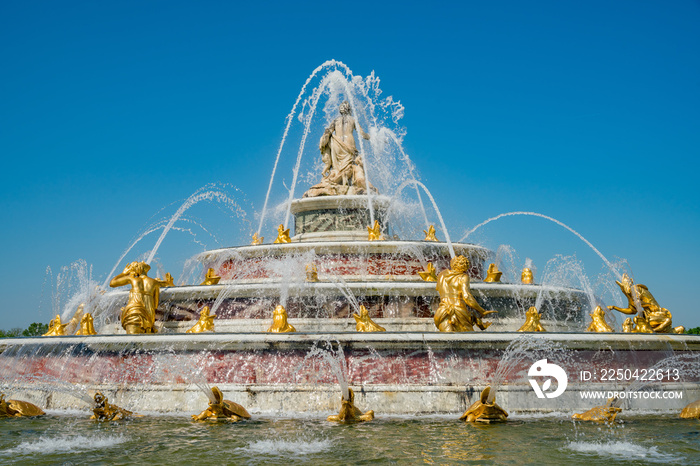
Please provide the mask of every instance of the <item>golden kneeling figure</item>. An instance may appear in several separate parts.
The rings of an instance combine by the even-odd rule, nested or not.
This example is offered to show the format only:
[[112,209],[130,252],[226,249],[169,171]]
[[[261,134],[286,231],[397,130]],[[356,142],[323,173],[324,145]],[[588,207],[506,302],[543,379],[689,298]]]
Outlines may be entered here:
[[357,332],[382,332],[387,330],[385,328],[380,326],[373,321],[369,316],[369,312],[364,305],[360,305],[360,314],[354,313],[353,312],[353,316],[357,322],[356,327]]
[[348,387],[349,396],[349,400],[342,399],[341,408],[338,415],[332,415],[327,418],[328,421],[337,422],[357,422],[370,421],[374,419],[374,411],[370,410],[363,414],[354,404],[354,393],[352,389]]
[[198,415],[192,415],[192,420],[196,421],[213,420],[226,419],[235,422],[245,419],[252,418],[245,408],[239,404],[223,398],[223,394],[218,387],[214,386],[211,390],[213,395],[208,407]]

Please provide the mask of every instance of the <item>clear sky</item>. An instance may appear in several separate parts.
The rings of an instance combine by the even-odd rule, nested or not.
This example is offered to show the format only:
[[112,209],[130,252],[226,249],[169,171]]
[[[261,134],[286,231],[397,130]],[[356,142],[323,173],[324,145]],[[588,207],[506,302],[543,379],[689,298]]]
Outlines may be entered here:
[[[51,302],[66,302],[66,293],[53,293],[61,268],[81,259],[90,266],[93,280],[102,283],[125,249],[147,227],[170,216],[186,197],[209,183],[220,182],[253,222],[260,210],[287,116],[307,76],[326,59],[341,60],[361,77],[375,71],[384,92],[404,104],[404,147],[442,210],[453,238],[492,216],[511,211],[534,211],[556,218],[578,231],[610,259],[626,258],[637,282],[647,284],[661,305],[674,312],[674,325],[699,326],[697,291],[700,278],[698,158],[700,150],[700,6],[697,1],[582,1],[328,2],[40,1],[25,0],[0,2],[0,178],[2,265],[0,276],[0,328],[23,327],[34,321],[48,322],[54,312]],[[483,227],[472,239],[495,250],[501,244],[513,245],[521,261],[531,257],[540,272],[554,255],[577,255],[594,281],[604,264],[584,243],[563,228],[540,218],[508,217]],[[166,238],[155,260],[178,275],[187,257],[204,249],[235,245],[248,238],[250,227],[226,210],[204,202],[187,211],[188,220]],[[154,246],[158,233],[146,236],[118,267]],[[281,173],[280,180],[288,183],[291,173]]]

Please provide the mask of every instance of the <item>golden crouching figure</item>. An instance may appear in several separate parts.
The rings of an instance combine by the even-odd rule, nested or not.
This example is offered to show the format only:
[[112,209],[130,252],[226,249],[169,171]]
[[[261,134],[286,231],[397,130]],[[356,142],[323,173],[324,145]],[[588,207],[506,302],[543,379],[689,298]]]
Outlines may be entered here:
[[222,277],[218,276],[213,268],[208,268],[207,272],[206,272],[204,281],[199,285],[214,285],[218,284],[221,278]]
[[434,266],[431,262],[428,262],[424,271],[419,271],[418,274],[423,281],[430,282],[437,282],[437,277],[436,270]]
[[615,306],[607,306],[610,310],[614,309],[625,314],[630,315],[638,314],[637,302],[641,307],[641,314],[655,333],[673,333],[682,334],[685,330],[684,326],[672,327],[672,314],[665,308],[660,307],[657,301],[645,285],[641,284],[635,284],[628,274],[624,273],[620,281],[616,281],[621,290],[628,300],[628,305],[625,309]]
[[536,308],[537,307],[531,306],[526,313],[526,321],[517,332],[547,332],[541,324],[540,319],[541,315]]
[[108,402],[108,398],[100,392],[95,392],[94,399],[95,403],[93,409],[93,415],[89,418],[98,421],[109,421],[124,420],[133,417],[141,417],[141,416]]
[[503,422],[507,421],[508,413],[495,402],[495,398],[490,402],[488,400],[491,388],[487,386],[482,392],[479,400],[478,400],[471,405],[459,419],[467,422],[494,423]]
[[481,330],[485,330],[491,323],[482,323],[481,317],[498,311],[486,311],[478,303],[471,292],[468,271],[470,267],[469,260],[460,254],[452,259],[450,265],[451,269],[444,270],[438,275],[436,288],[440,296],[440,305],[435,313],[434,320],[436,327],[443,332],[460,332],[473,331],[473,326],[477,325]]
[[368,234],[368,241],[382,241],[386,239],[381,232],[381,226],[378,220],[375,220],[373,226],[374,227],[367,226]]
[[273,243],[275,244],[286,243],[291,243],[291,239],[289,235],[290,231],[290,229],[285,229],[283,224],[278,225],[278,233],[277,237]]
[[437,242],[438,240],[435,235],[436,231],[434,226],[430,225],[427,230],[428,231],[424,230],[422,231],[426,234],[425,235],[424,241],[430,241]]
[[208,306],[204,306],[200,312],[200,316],[198,321],[193,327],[186,331],[186,333],[195,333],[214,332],[215,330],[214,321],[215,315],[210,315],[210,309]]
[[623,333],[633,333],[635,332],[634,323],[631,318],[627,317],[625,320],[622,324],[622,327]]
[[287,314],[285,308],[281,305],[277,305],[273,313],[273,321],[272,326],[268,328],[266,332],[271,333],[280,333],[295,332],[296,330],[292,325],[288,323],[287,318]]
[[0,393],[0,418],[9,417],[25,417],[45,415],[45,412],[37,406],[29,402],[18,400],[5,400],[5,395]]
[[585,331],[590,332],[595,332],[600,333],[609,332],[613,332],[612,328],[605,320],[605,313],[601,306],[597,306],[591,314],[588,314],[591,316],[592,320],[590,324]]
[[137,261],[127,265],[122,273],[113,278],[110,282],[110,287],[117,287],[131,285],[129,296],[127,304],[121,311],[121,323],[127,334],[156,333],[154,326],[156,310],[159,303],[159,290],[161,286],[161,281],[146,276],[151,267],[144,262]]
[[615,405],[617,398],[609,398],[606,405],[594,407],[583,413],[572,415],[572,419],[576,420],[598,422],[610,423],[614,422],[616,417],[616,416],[623,410]]
[[349,400],[342,398],[341,401],[341,407],[338,415],[332,415],[327,418],[328,421],[337,422],[351,422],[355,421],[357,422],[370,421],[374,419],[374,411],[370,410],[363,414],[354,404],[354,393],[352,389],[348,387]]
[[487,276],[484,280],[484,282],[489,283],[499,283],[501,279],[502,273],[498,268],[495,263],[490,263],[487,272]]
[[62,324],[61,321],[60,315],[57,314],[54,319],[51,320],[49,324],[48,331],[41,336],[65,336],[65,329],[68,324]]
[[380,326],[373,321],[369,316],[369,312],[365,306],[361,304],[360,309],[360,314],[354,313],[353,312],[353,316],[357,323],[356,326],[356,330],[359,332],[379,332],[386,331],[385,328]]
[[264,237],[258,235],[258,233],[254,233],[252,237],[252,240],[251,245],[258,245],[263,244],[264,238]]
[[94,319],[90,313],[87,313],[82,316],[80,323],[80,327],[74,335],[97,335],[94,327]]
[[680,417],[686,419],[700,419],[700,400],[688,404],[686,407],[684,407],[680,414]]
[[534,282],[534,275],[531,269],[527,267],[522,269],[521,276],[521,283],[524,284],[533,284]]
[[315,264],[311,263],[312,264],[307,264],[305,268],[306,276],[306,281],[309,282],[319,282],[317,266]]
[[245,419],[250,419],[251,416],[244,407],[237,403],[223,398],[223,394],[218,387],[214,386],[211,390],[213,395],[208,407],[198,415],[192,415],[192,420],[196,421],[213,420],[226,419],[235,422]]

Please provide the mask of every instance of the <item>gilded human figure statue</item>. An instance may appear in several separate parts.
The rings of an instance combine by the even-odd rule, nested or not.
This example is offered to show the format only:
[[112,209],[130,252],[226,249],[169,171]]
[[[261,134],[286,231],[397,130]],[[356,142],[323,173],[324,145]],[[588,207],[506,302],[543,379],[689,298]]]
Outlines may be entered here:
[[312,197],[328,195],[351,195],[364,193],[368,188],[365,178],[363,162],[356,146],[354,134],[355,130],[365,139],[371,138],[353,117],[351,107],[348,101],[344,101],[339,108],[340,116],[334,119],[325,131],[320,140],[319,148],[321,152],[324,167],[322,173],[322,181],[305,192],[304,197]]
[[437,276],[437,290],[440,296],[440,304],[434,316],[435,325],[441,332],[458,332],[473,331],[473,325],[477,326],[484,331],[491,323],[483,323],[480,318],[497,311],[492,310],[488,311],[482,308],[471,293],[468,271],[470,267],[469,261],[465,256],[459,255],[452,259],[450,265],[451,269],[444,270]]
[[[628,315],[633,315],[638,313],[637,302],[641,307],[641,319],[647,321],[654,333],[684,333],[684,326],[672,327],[672,315],[668,309],[661,307],[646,286],[642,284],[635,284],[628,274],[624,273],[620,281],[616,281],[621,290],[628,300],[628,305],[625,309],[615,306],[608,306],[608,309],[613,309]],[[643,330],[639,333],[648,333],[644,323],[635,318],[635,322],[639,328],[641,322]]]
[[121,324],[128,334],[155,333],[155,315],[159,302],[159,289],[162,285],[160,281],[146,276],[151,267],[144,262],[135,261],[127,265],[122,273],[113,278],[110,282],[110,287],[131,286],[127,304],[121,311]]
[[354,313],[353,312],[353,316],[356,321],[356,330],[359,332],[382,332],[387,330],[385,328],[377,324],[373,321],[369,315],[369,311],[364,305],[360,305],[360,314]]

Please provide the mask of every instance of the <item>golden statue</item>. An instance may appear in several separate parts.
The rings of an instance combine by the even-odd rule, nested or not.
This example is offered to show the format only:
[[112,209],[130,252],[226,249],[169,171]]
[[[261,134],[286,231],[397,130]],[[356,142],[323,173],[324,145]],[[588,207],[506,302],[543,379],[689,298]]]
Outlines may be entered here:
[[381,227],[378,220],[375,220],[373,227],[367,226],[368,234],[368,241],[380,241],[386,239],[381,232]]
[[628,300],[628,307],[622,308],[615,306],[607,306],[610,310],[614,309],[625,314],[630,315],[637,314],[638,310],[635,303],[641,304],[643,317],[649,324],[654,332],[659,333],[674,333],[681,334],[685,332],[684,326],[672,327],[672,314],[665,308],[660,307],[658,303],[646,286],[642,284],[635,284],[628,274],[624,273],[620,281],[616,281],[621,290]]
[[5,400],[5,395],[0,393],[0,418],[7,417],[28,417],[45,415],[45,412],[37,406],[29,402],[18,400]]
[[218,284],[221,278],[220,276],[216,275],[216,274],[213,268],[208,268],[207,272],[206,272],[204,281],[199,285],[214,285]]
[[635,333],[655,333],[650,323],[641,315],[634,316],[635,327],[633,331]]
[[617,398],[609,398],[606,405],[594,407],[583,413],[579,414],[573,414],[572,419],[576,420],[587,421],[611,423],[615,420],[616,416],[623,410],[615,405]]
[[425,235],[424,241],[430,241],[437,242],[438,240],[435,235],[436,231],[434,226],[430,225],[427,230],[428,231],[424,230],[422,231],[426,234]]
[[165,278],[161,280],[162,279],[156,278],[156,279],[160,284],[161,289],[162,288],[169,287],[173,287],[174,285],[174,280],[173,276],[169,273],[165,273]]
[[478,400],[471,405],[459,419],[467,422],[494,423],[505,422],[507,421],[508,413],[495,402],[495,397],[490,403],[488,400],[491,388],[492,387],[486,387],[482,392],[479,400]]
[[93,414],[89,419],[100,421],[111,421],[122,420],[134,417],[141,417],[141,416],[118,406],[108,402],[108,398],[100,392],[95,392],[94,399],[95,403],[93,409]]
[[631,318],[627,317],[625,320],[622,324],[622,327],[623,333],[634,333],[635,329],[634,328],[634,323]]
[[273,243],[275,244],[286,243],[291,243],[291,239],[289,235],[290,229],[284,229],[284,225],[280,224],[278,227],[278,233],[277,237]]
[[685,408],[683,408],[680,414],[680,417],[686,419],[700,419],[700,400],[688,404]]
[[203,411],[198,415],[192,415],[192,420],[197,421],[225,419],[235,422],[239,421],[242,419],[249,419],[252,417],[242,405],[223,398],[223,394],[218,387],[214,386],[211,390],[215,401],[210,401],[208,408]]
[[263,244],[264,237],[258,235],[258,233],[254,233],[252,237],[252,240],[251,245],[259,245]]
[[444,270],[438,275],[436,288],[440,296],[440,305],[435,313],[434,320],[436,327],[443,332],[459,332],[472,331],[475,324],[482,330],[486,329],[491,323],[483,323],[480,318],[497,311],[486,311],[478,303],[471,292],[468,271],[470,267],[469,261],[465,256],[459,255],[452,259],[450,265],[451,269]]
[[380,332],[387,330],[377,324],[370,318],[368,309],[364,305],[360,305],[360,314],[354,313],[353,312],[353,316],[357,323],[356,326],[356,330],[359,332]]
[[526,320],[525,322],[517,332],[546,332],[546,331],[540,322],[541,315],[536,308],[537,307],[531,306],[526,313]]
[[317,282],[319,281],[318,277],[318,273],[316,265],[312,263],[313,264],[307,264],[305,269],[306,273],[306,281],[309,282]]
[[113,278],[110,282],[110,287],[117,287],[131,285],[127,306],[121,309],[121,323],[127,334],[156,333],[154,326],[156,312],[159,302],[159,289],[161,285],[159,281],[147,276],[150,266],[144,262],[137,261],[127,265],[122,273]]
[[60,315],[56,315],[54,319],[50,321],[48,331],[41,336],[65,336],[65,329],[68,324],[62,324],[61,321]]
[[79,330],[81,321],[84,314],[85,303],[81,303],[72,317],[69,321],[64,328],[64,334],[67,335],[75,334]]
[[501,273],[495,263],[490,263],[487,272],[487,276],[484,280],[484,282],[489,283],[498,283],[501,281],[502,271]]
[[522,269],[521,278],[521,283],[524,284],[533,284],[534,282],[534,275],[531,269],[531,268],[526,267]]
[[94,327],[94,321],[92,315],[89,313],[87,313],[82,316],[80,324],[80,328],[78,330],[74,335],[96,335],[97,333]]
[[358,421],[356,422],[370,421],[374,419],[374,411],[370,410],[363,414],[354,404],[354,393],[352,389],[348,387],[349,396],[349,400],[341,399],[341,407],[338,415],[332,415],[327,418],[328,421],[337,422],[349,422]]
[[320,139],[319,147],[323,164],[322,178],[321,182],[313,186],[302,197],[311,197],[331,195],[355,195],[365,193],[368,188],[376,192],[375,188],[366,182],[362,158],[357,150],[354,135],[355,128],[364,139],[369,139],[369,134],[365,133],[352,116],[352,110],[348,101],[344,101],[339,108],[340,116],[333,120]]
[[210,315],[210,309],[208,306],[204,306],[200,312],[200,316],[197,322],[193,327],[186,331],[186,333],[195,333],[214,332],[214,321],[215,315]]
[[271,333],[280,333],[295,332],[296,330],[292,325],[288,323],[287,318],[287,314],[285,308],[281,305],[277,305],[273,313],[273,322],[270,328],[268,328],[266,332]]
[[424,271],[419,271],[418,273],[422,280],[428,282],[437,282],[436,270],[434,266],[431,262],[428,262]]
[[601,306],[597,306],[594,310],[590,315],[592,320],[590,324],[585,331],[590,332],[596,332],[600,333],[609,332],[613,332],[612,327],[606,322],[605,317],[605,313]]

